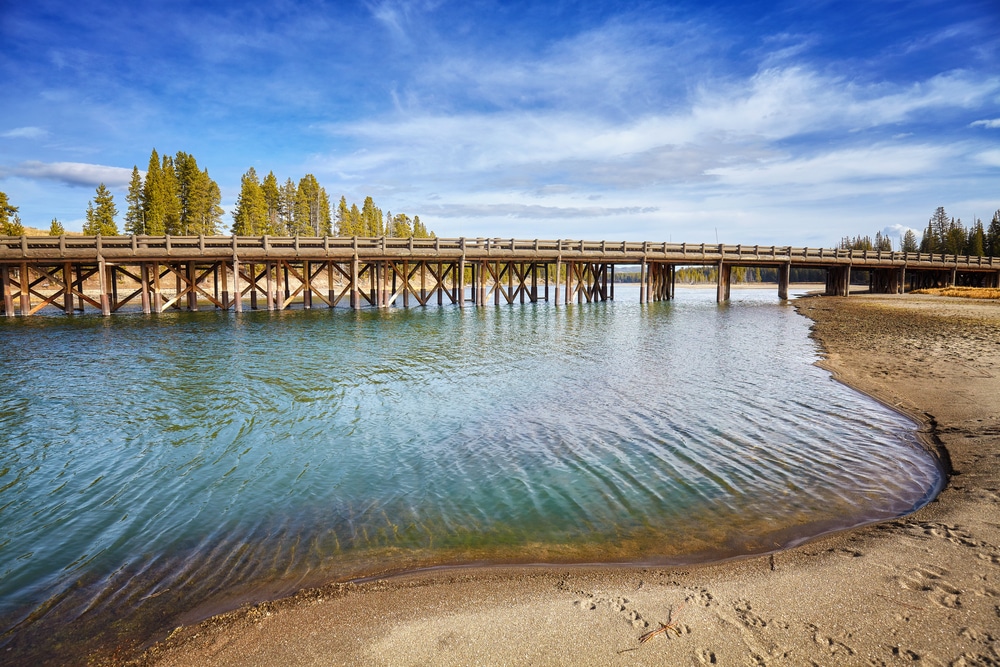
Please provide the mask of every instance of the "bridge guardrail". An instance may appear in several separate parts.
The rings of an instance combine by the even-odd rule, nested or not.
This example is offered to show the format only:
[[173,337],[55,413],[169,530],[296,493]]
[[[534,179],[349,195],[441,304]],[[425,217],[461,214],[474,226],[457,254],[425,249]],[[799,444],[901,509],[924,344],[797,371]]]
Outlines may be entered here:
[[793,263],[821,265],[832,264],[914,266],[925,268],[984,270],[1000,269],[1000,258],[933,253],[908,253],[878,250],[856,250],[807,247],[619,241],[595,241],[564,239],[466,238],[437,238],[258,236],[0,236],[0,262],[56,260],[95,260],[99,257],[110,260],[177,258],[245,257],[260,260],[267,258],[304,257],[347,259],[359,255],[371,259],[379,257],[426,256],[511,259],[516,255],[530,254],[541,260],[591,258],[624,263],[661,260],[702,264],[718,262]]

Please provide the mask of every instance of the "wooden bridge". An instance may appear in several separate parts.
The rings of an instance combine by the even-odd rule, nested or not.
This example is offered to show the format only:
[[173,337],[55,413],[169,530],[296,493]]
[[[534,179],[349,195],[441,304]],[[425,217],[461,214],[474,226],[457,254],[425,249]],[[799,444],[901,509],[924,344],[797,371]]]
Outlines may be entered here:
[[577,302],[613,299],[615,267],[639,267],[640,302],[673,299],[678,266],[710,266],[717,269],[717,300],[728,300],[733,267],[776,267],[779,296],[786,299],[792,267],[825,269],[827,295],[847,295],[852,271],[867,271],[872,292],[897,293],[909,288],[960,284],[1000,287],[1000,258],[900,252],[740,245],[560,240],[301,237],[128,236],[0,237],[0,278],[3,316],[31,315],[47,308],[70,314],[92,308],[106,315],[128,308],[146,313],[203,306],[239,312],[245,308],[279,310],[301,303],[302,307],[349,305],[353,308],[439,304],[476,305],[540,301]]

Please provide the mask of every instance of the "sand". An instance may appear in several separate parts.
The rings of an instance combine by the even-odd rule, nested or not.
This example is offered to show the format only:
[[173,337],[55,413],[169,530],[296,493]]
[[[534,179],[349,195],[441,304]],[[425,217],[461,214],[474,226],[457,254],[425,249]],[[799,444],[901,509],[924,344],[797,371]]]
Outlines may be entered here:
[[[335,585],[243,609],[178,629],[135,661],[139,665],[471,665],[1000,665],[1000,302],[978,302],[930,296],[853,296],[800,299],[796,307],[815,322],[814,334],[827,352],[823,363],[837,378],[919,419],[930,447],[939,448],[952,471],[949,483],[936,500],[910,516],[830,536],[775,554],[705,566],[673,569],[612,567],[489,568],[438,570],[356,585]],[[663,623],[675,626],[641,645],[638,638]]]

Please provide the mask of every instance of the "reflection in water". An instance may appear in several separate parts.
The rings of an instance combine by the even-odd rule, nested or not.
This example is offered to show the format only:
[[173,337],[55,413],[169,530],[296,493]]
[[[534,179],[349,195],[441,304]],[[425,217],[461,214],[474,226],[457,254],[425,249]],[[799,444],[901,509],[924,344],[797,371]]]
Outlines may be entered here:
[[0,625],[7,654],[59,662],[59,643],[144,638],[173,627],[186,609],[215,609],[328,581],[441,563],[498,562],[622,562],[683,563],[772,550],[823,532],[909,512],[936,492],[940,471],[916,443],[911,422],[833,381],[817,367],[806,320],[765,292],[734,293],[735,304],[717,307],[710,292],[680,291],[676,302],[642,305],[620,287],[616,303],[398,310],[170,314],[150,317],[33,318],[0,324],[0,526]]

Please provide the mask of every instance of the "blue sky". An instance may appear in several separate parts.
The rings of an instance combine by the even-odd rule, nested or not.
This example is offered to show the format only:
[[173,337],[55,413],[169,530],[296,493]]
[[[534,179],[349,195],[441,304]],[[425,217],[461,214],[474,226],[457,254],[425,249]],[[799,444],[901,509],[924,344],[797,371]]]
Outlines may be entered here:
[[842,236],[923,227],[938,205],[967,224],[976,216],[988,222],[1000,205],[1000,6],[993,0],[821,2],[456,2],[438,1],[221,3],[200,1],[122,3],[0,0],[0,183],[26,224],[46,229],[54,216],[76,231],[98,182],[111,186],[121,211],[132,165],[144,168],[151,150],[192,153],[220,184],[227,211],[235,204],[241,175],[251,166],[284,180],[314,173],[333,199],[360,202],[369,194],[383,210],[416,214],[439,235],[834,245]]

